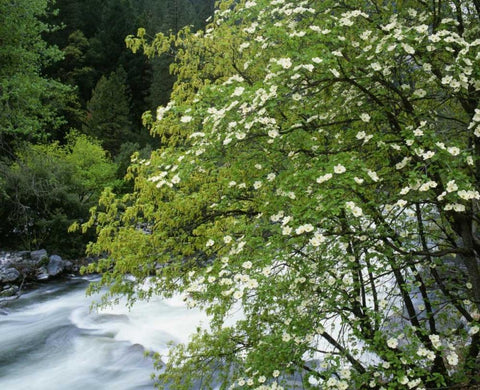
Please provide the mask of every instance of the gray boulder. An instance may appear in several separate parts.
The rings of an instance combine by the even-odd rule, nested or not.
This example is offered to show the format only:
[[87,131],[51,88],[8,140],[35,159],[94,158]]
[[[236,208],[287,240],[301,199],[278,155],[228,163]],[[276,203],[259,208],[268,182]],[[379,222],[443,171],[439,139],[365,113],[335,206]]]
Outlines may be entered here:
[[32,251],[30,254],[30,258],[37,264],[42,263],[40,262],[45,261],[45,264],[48,260],[48,254],[46,250],[44,249],[39,249],[41,250]]
[[44,266],[42,266],[36,270],[36,279],[40,281],[47,280],[49,277],[49,275],[46,267]]
[[65,267],[65,263],[61,257],[57,255],[52,255],[49,257],[49,261],[47,267],[47,271],[49,276],[56,276],[60,274],[64,271]]
[[15,281],[21,276],[20,272],[17,269],[13,268],[8,268],[4,269],[0,269],[0,283],[4,284],[7,283]]
[[67,260],[64,260],[64,270],[68,272],[72,272],[74,270],[74,266],[72,262]]
[[9,266],[13,266],[13,267],[17,264],[22,262],[29,258],[29,252],[25,251],[21,251],[23,252],[2,252],[0,256],[0,267],[4,268],[8,268]]

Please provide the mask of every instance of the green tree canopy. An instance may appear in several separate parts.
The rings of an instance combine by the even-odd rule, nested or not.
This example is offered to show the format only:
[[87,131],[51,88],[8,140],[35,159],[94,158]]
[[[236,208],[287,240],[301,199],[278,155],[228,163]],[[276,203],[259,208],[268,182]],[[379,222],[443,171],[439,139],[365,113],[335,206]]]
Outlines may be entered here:
[[63,122],[59,113],[72,98],[70,88],[44,76],[42,70],[48,65],[61,58],[61,53],[56,47],[50,46],[42,39],[42,35],[49,27],[38,19],[45,15],[48,0],[16,0],[14,1],[2,1],[0,6],[0,143],[2,148],[10,150],[12,143],[21,140],[36,140],[44,138]]
[[24,248],[44,248],[72,256],[78,256],[84,249],[86,241],[92,238],[67,233],[68,227],[78,219],[87,219],[90,207],[97,203],[100,194],[106,186],[116,186],[116,165],[107,156],[106,152],[97,142],[76,133],[70,133],[67,137],[67,143],[62,146],[57,143],[46,145],[25,145],[16,155],[15,162],[1,162],[0,167],[1,180],[0,207],[0,244],[4,248],[11,248],[20,245]]
[[[95,225],[99,236],[89,251],[110,256],[89,269],[104,272],[96,287],[109,286],[109,296],[125,294],[132,300],[156,294],[167,296],[181,292],[189,305],[204,308],[211,317],[209,330],[199,330],[188,344],[174,347],[158,383],[189,390],[198,378],[206,389],[215,381],[234,388],[280,389],[293,387],[293,374],[300,374],[306,388],[429,388],[477,382],[480,344],[480,245],[478,232],[480,106],[479,34],[480,4],[476,1],[364,1],[222,0],[211,24],[202,32],[191,33],[187,27],[175,37],[159,34],[148,44],[144,30],[126,40],[129,46],[152,55],[169,51],[177,53],[172,69],[178,78],[169,103],[157,111],[151,128],[164,145],[147,160],[137,159],[130,168],[136,189],[120,199],[111,191],[105,192],[87,227]],[[243,313],[238,321],[230,320],[233,310]]]

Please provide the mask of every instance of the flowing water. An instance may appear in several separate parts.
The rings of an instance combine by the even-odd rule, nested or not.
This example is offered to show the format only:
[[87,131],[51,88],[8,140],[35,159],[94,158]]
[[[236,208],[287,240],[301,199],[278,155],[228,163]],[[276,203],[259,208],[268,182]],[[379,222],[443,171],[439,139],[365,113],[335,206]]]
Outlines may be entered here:
[[150,377],[153,371],[153,364],[150,358],[144,356],[145,350],[166,353],[168,341],[185,342],[200,322],[206,323],[206,316],[198,311],[186,309],[180,299],[163,300],[155,299],[148,302],[137,302],[130,311],[123,304],[97,312],[90,312],[90,304],[94,298],[84,296],[89,280],[80,278],[73,279],[45,284],[23,295],[0,310],[0,390],[129,390],[152,389],[153,383]]

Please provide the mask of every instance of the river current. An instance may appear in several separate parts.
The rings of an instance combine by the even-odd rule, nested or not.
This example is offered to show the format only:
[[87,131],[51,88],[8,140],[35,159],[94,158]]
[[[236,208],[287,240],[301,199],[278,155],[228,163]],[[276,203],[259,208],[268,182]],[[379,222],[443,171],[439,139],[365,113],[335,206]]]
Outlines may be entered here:
[[0,390],[130,390],[153,389],[153,383],[150,377],[153,371],[153,361],[144,355],[145,350],[166,354],[168,341],[185,342],[199,324],[207,322],[206,316],[201,312],[187,309],[180,298],[167,300],[153,299],[148,302],[137,302],[130,311],[124,304],[96,311],[90,311],[91,302],[99,297],[86,297],[84,292],[90,280],[83,278],[75,278],[64,281],[50,282],[23,294],[18,300],[10,302],[0,310]]

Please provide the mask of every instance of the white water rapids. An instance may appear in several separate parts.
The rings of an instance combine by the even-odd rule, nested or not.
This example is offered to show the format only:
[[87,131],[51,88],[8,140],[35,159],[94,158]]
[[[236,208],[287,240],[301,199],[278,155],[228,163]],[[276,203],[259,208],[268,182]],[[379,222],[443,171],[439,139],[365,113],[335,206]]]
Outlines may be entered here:
[[128,390],[153,389],[153,383],[150,377],[153,371],[152,359],[144,356],[144,350],[166,353],[168,341],[185,342],[199,324],[208,322],[205,314],[194,310],[188,310],[180,299],[163,300],[155,299],[148,302],[137,302],[130,311],[123,304],[97,312],[90,312],[90,304],[94,298],[84,296],[88,280],[76,278],[69,280],[45,284],[21,296],[18,300],[10,302],[0,312],[0,390]]

